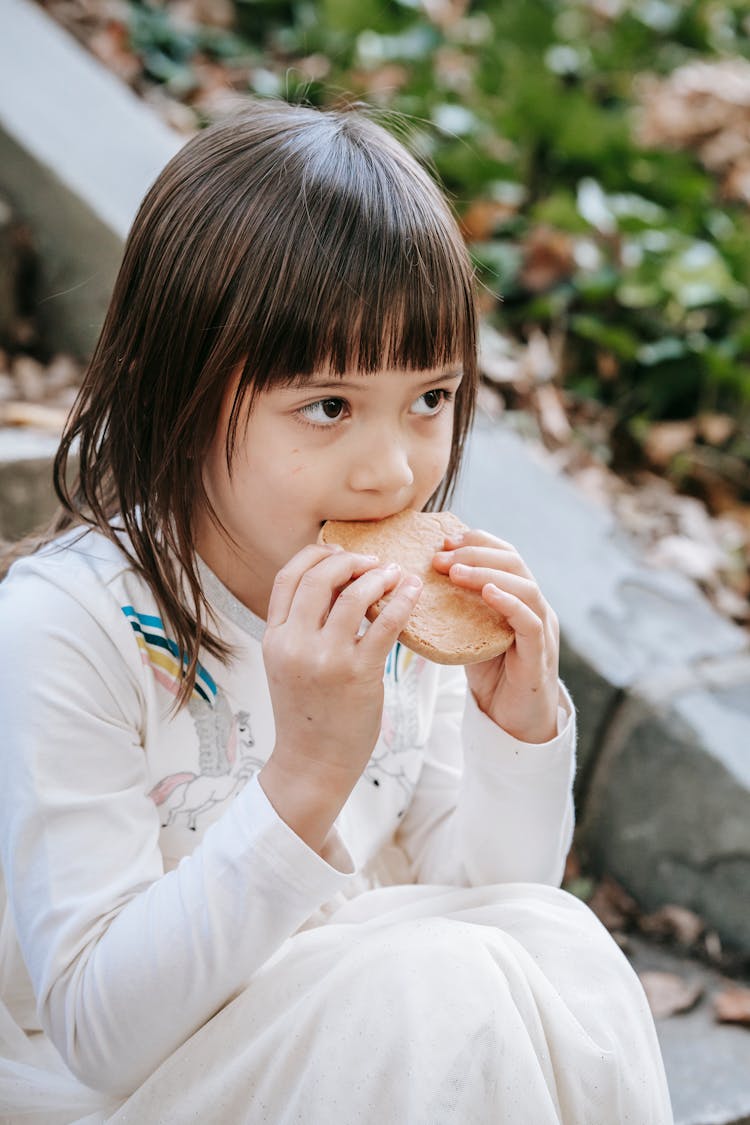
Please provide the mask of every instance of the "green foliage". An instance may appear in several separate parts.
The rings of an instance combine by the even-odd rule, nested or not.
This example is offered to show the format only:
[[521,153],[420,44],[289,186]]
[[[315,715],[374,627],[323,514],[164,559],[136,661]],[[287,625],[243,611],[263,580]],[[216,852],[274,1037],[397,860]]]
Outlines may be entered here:
[[[179,29],[158,0],[132,1],[131,36],[150,76],[175,92],[190,91],[194,56],[257,58],[285,97],[323,103],[345,94],[366,99],[401,117],[400,126],[418,152],[432,163],[460,212],[514,190],[519,202],[471,247],[482,283],[504,296],[493,315],[502,328],[523,335],[531,322],[566,333],[566,379],[572,391],[608,402],[635,431],[644,420],[687,416],[708,408],[746,416],[750,407],[750,221],[746,208],[722,200],[717,183],[692,154],[640,147],[633,128],[634,78],[645,71],[662,76],[688,61],[750,54],[750,27],[745,0],[631,0],[609,19],[581,0],[474,0],[460,19],[430,22],[418,0],[235,0],[238,33]],[[523,271],[529,237],[544,226],[569,239],[576,264],[542,288],[528,288]],[[323,82],[296,80],[297,64],[315,54],[325,55],[330,68]],[[606,379],[599,375],[602,357],[609,357]],[[256,80],[250,89],[264,93],[263,80]]]

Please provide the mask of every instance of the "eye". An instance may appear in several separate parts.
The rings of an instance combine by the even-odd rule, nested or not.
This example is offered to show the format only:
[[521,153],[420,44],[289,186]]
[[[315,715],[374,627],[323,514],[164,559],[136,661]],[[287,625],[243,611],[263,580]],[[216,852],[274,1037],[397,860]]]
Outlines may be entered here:
[[304,420],[313,424],[325,426],[339,421],[344,416],[347,406],[345,399],[333,397],[320,400],[300,408],[299,414],[303,416]]
[[413,413],[425,416],[429,416],[438,414],[445,404],[453,398],[453,393],[443,388],[427,390],[416,400],[411,409]]

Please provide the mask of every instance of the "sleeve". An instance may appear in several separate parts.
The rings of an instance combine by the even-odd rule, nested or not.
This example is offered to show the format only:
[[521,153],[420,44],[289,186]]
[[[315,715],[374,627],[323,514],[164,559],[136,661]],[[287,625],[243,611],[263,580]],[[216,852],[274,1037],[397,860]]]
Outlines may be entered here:
[[575,769],[575,711],[567,692],[561,683],[557,737],[544,744],[524,744],[505,732],[481,712],[467,686],[463,668],[442,668],[422,772],[411,804],[400,826],[397,841],[409,859],[416,882],[472,886],[511,882],[533,882],[560,886],[574,827],[573,784]]
[[142,710],[137,668],[117,648],[119,621],[86,611],[72,595],[33,576],[0,586],[0,644],[5,655],[0,678],[0,712],[4,717],[0,798],[0,842],[9,900],[21,948],[34,986],[40,1021],[72,1071],[87,1084],[118,1096],[132,1092],[165,1058],[246,984],[256,969],[324,902],[350,882],[351,858],[335,838],[325,859],[307,847],[276,814],[256,780],[250,782],[190,856],[164,875],[157,810],[147,796],[145,759],[139,732]]

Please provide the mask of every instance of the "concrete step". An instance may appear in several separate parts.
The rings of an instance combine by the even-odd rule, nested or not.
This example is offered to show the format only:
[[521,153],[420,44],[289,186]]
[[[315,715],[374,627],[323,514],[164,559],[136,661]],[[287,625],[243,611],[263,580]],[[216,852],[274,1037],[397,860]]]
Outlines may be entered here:
[[90,354],[103,318],[122,252],[123,242],[147,187],[185,139],[167,128],[135,94],[29,0],[2,0],[0,7],[0,188],[35,233],[43,269],[38,319],[55,348],[84,357]]

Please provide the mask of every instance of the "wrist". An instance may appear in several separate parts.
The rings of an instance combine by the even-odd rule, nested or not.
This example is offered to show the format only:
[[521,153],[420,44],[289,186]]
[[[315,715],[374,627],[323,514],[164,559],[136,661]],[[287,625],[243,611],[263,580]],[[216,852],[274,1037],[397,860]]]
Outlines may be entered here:
[[485,704],[476,692],[471,692],[479,710],[492,722],[505,733],[520,743],[532,745],[541,745],[554,740],[558,735],[558,726],[557,707],[536,710],[533,715],[515,716],[505,711],[501,714],[491,704]]
[[347,770],[326,767],[316,763],[314,768],[300,767],[299,760],[287,761],[281,748],[276,748],[258,774],[258,780],[267,798],[280,818],[313,850],[320,854],[333,825],[356,783],[358,775]]

